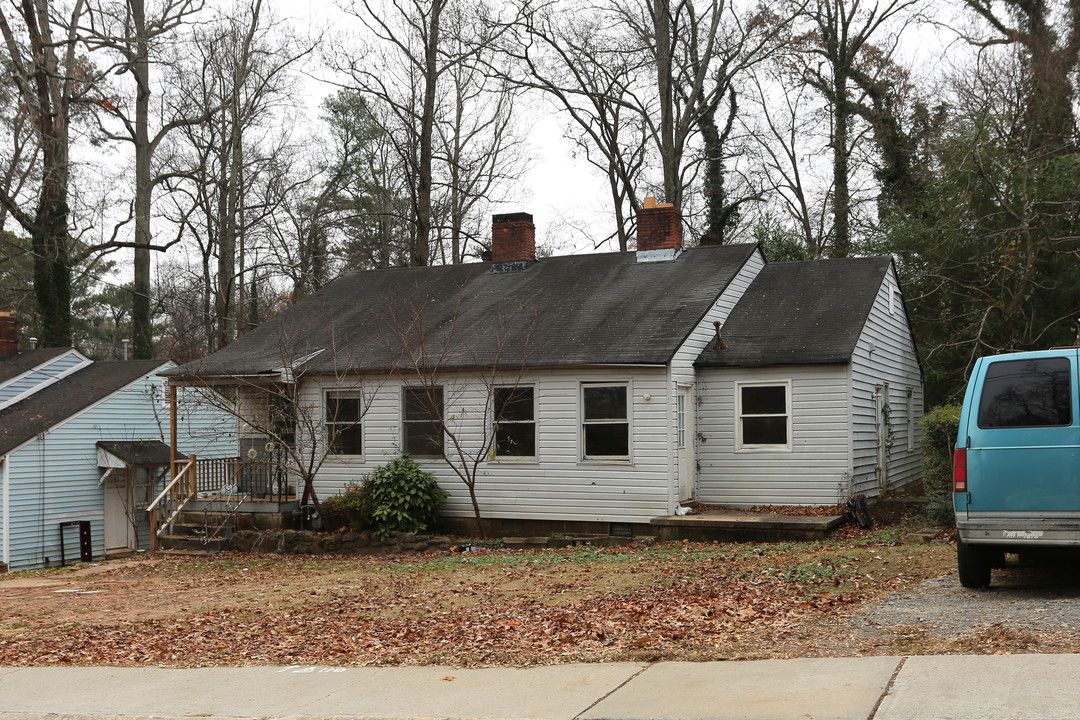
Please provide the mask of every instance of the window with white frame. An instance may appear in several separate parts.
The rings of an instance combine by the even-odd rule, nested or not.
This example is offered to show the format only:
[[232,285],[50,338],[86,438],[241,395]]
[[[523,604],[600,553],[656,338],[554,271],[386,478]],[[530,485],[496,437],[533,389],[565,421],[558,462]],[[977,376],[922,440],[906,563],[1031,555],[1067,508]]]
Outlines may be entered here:
[[363,401],[361,392],[329,391],[325,393],[324,420],[330,455],[357,455],[363,455],[362,419],[363,415]]
[[536,432],[534,388],[530,386],[494,387],[493,402],[494,458],[499,459],[511,459],[534,458],[536,454]]
[[628,411],[628,388],[627,384],[611,383],[582,383],[581,409],[582,425],[582,456],[584,460],[629,460],[629,439],[630,431]]
[[738,383],[736,387],[738,408],[737,441],[739,449],[789,449],[791,444],[790,382],[768,383]]
[[403,451],[407,454],[420,457],[441,457],[444,453],[442,426],[440,420],[443,409],[443,387],[437,386],[428,388],[413,388],[407,387],[403,389]]

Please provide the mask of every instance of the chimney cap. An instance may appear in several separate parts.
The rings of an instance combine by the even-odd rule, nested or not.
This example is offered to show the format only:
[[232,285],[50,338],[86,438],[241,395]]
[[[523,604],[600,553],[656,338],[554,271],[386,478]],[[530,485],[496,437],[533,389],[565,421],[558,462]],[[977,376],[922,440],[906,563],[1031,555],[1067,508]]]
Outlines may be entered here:
[[492,223],[521,222],[533,222],[533,218],[532,214],[525,212],[517,212],[515,213],[494,214],[492,217]]

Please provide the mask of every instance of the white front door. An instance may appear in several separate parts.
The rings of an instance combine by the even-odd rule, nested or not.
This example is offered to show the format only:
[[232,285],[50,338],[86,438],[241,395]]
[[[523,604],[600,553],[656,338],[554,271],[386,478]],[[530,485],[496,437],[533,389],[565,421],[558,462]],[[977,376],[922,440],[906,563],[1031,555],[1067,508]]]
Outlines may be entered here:
[[679,502],[693,501],[694,495],[695,464],[694,451],[693,408],[693,395],[692,386],[686,385],[679,385],[677,395],[676,422],[676,435],[679,487]]
[[128,508],[129,504],[128,489],[125,476],[127,470],[117,469],[105,481],[105,508],[104,529],[105,551],[131,548],[131,536],[132,532],[128,514]]

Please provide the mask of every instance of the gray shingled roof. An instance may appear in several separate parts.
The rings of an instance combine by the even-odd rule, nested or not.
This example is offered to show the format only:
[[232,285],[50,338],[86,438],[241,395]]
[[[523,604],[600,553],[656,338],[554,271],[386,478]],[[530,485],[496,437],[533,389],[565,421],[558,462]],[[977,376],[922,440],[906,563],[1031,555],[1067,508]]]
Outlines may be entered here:
[[204,377],[269,374],[323,349],[297,369],[316,373],[386,370],[405,364],[423,347],[427,366],[446,369],[499,365],[508,367],[601,364],[666,364],[757,247],[753,244],[690,248],[671,262],[638,263],[633,252],[543,258],[522,271],[494,272],[490,263],[352,272],[346,275],[207,358],[164,374]]
[[871,257],[767,264],[755,279],[723,325],[721,331],[725,349],[717,352],[713,341],[700,355],[695,365],[707,367],[758,367],[784,365],[848,363],[891,262],[889,257]]
[[[159,440],[143,440],[125,441],[104,440],[96,442],[97,447],[108,452],[129,465],[149,465],[156,466],[169,465],[171,461],[169,445]],[[187,456],[177,451],[177,460],[186,460]]]
[[0,383],[3,383],[37,367],[42,364],[71,350],[69,347],[60,347],[56,348],[45,348],[12,352],[0,356]]
[[144,376],[152,373],[168,362],[160,360],[96,362],[42,389],[23,400],[0,411],[0,457],[10,451],[82,410]]

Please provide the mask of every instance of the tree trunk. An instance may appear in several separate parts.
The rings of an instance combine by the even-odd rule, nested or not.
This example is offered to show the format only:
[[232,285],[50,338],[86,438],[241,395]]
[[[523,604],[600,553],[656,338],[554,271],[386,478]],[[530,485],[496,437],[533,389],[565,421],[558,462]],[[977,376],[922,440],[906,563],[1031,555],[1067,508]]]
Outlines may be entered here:
[[41,142],[42,162],[42,186],[34,223],[30,233],[33,251],[34,289],[40,316],[40,338],[43,347],[60,347],[71,345],[71,276],[68,257],[68,110],[66,94],[59,91],[58,85],[62,82],[53,44],[44,37],[42,27],[47,31],[48,3],[41,2],[40,16],[33,0],[23,0],[21,9],[30,40],[33,63],[33,83],[35,96],[30,100],[35,104],[38,116],[35,121]]
[[150,281],[150,251],[151,237],[150,220],[152,191],[151,164],[152,151],[148,131],[150,97],[148,47],[143,0],[128,0],[134,30],[135,56],[131,71],[137,85],[134,147],[135,155],[135,188],[134,207],[135,213],[132,318],[133,353],[136,359],[150,359],[154,355],[152,343]]
[[664,201],[672,203],[677,207],[681,207],[681,184],[679,174],[679,164],[676,155],[674,135],[674,118],[671,55],[671,18],[668,0],[654,0],[653,20],[654,24],[654,42],[656,57],[657,80],[660,108],[661,161],[663,168],[663,179]]
[[834,103],[833,116],[834,124],[832,141],[834,186],[833,199],[833,236],[830,257],[835,258],[846,257],[850,252],[850,202],[848,153],[850,114],[847,97],[847,74],[838,68],[834,75]]
[[425,266],[429,264],[431,225],[432,167],[433,132],[438,73],[439,28],[441,13],[447,0],[432,0],[424,62],[424,91],[419,142],[419,163],[417,183],[417,225],[409,260],[410,266]]

